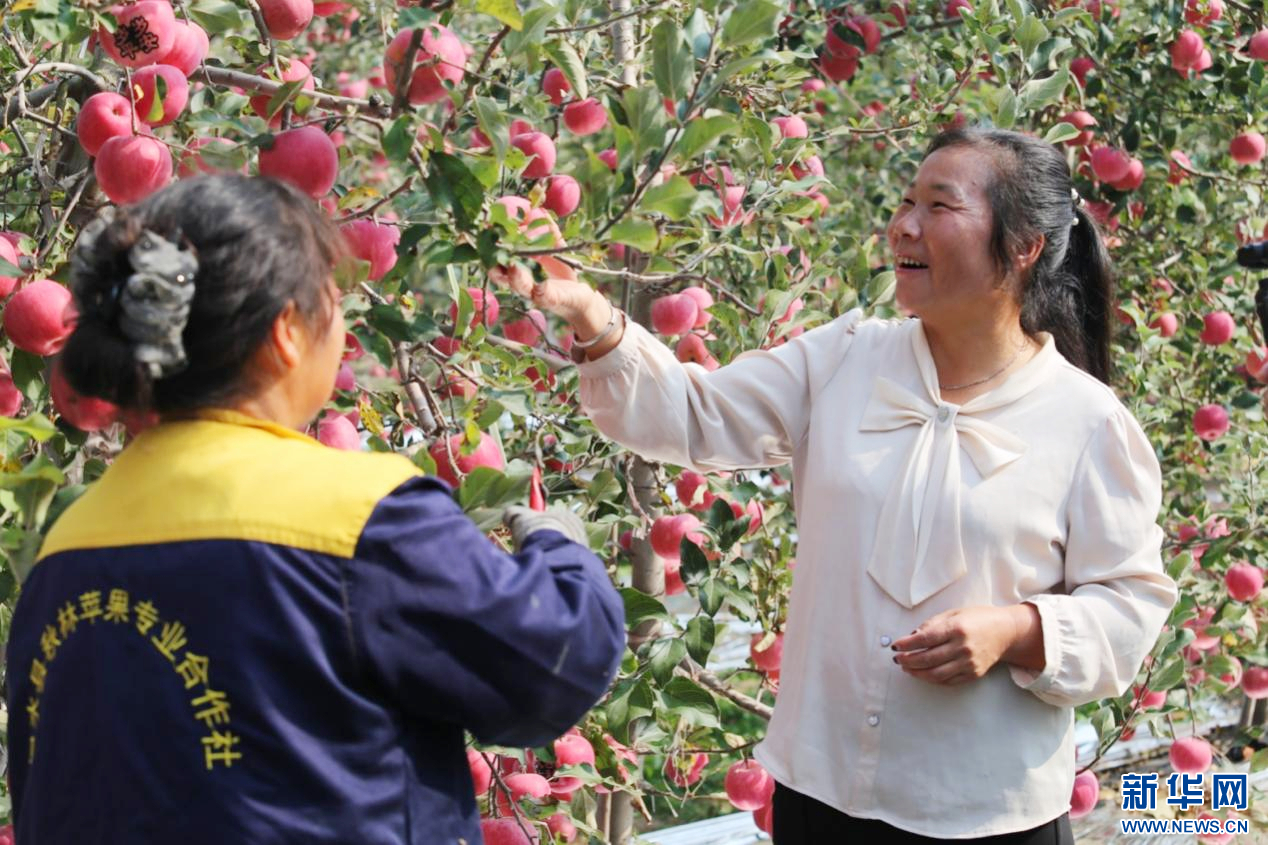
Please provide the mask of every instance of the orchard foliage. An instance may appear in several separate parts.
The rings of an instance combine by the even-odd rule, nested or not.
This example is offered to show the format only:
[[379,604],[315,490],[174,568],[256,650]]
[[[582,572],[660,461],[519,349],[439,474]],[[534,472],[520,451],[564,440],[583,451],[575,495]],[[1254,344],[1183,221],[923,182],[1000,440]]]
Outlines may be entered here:
[[[1263,12],[1233,0],[807,2],[803,0],[611,0],[446,0],[395,5],[374,0],[147,0],[128,6],[49,0],[1,0],[0,291],[7,298],[0,403],[4,622],[44,529],[145,422],[74,394],[54,376],[70,250],[78,228],[104,203],[135,201],[170,180],[209,170],[264,172],[299,183],[343,223],[356,259],[339,268],[351,335],[337,390],[314,435],[337,447],[398,451],[455,482],[460,503],[499,543],[499,508],[528,500],[576,507],[625,597],[632,640],[614,688],[569,738],[540,749],[486,749],[470,758],[493,838],[553,833],[619,837],[625,795],[647,821],[722,811],[726,796],[768,822],[766,774],[743,764],[775,697],[796,538],[787,470],[702,478],[670,466],[647,466],[601,438],[578,412],[566,329],[488,282],[490,268],[584,277],[661,333],[682,358],[712,368],[748,349],[776,344],[858,306],[890,316],[894,281],[880,233],[933,132],[966,121],[1029,131],[1066,146],[1082,200],[1104,225],[1120,273],[1121,319],[1115,342],[1115,387],[1148,431],[1164,465],[1165,558],[1184,595],[1133,693],[1081,709],[1100,734],[1102,752],[1138,726],[1186,738],[1215,698],[1268,697],[1262,491],[1268,484],[1264,407],[1268,352],[1252,318],[1253,276],[1233,266],[1236,246],[1265,236],[1268,23]],[[718,675],[702,670],[730,615],[760,625],[749,668]],[[670,613],[660,592],[688,594],[689,613]]]

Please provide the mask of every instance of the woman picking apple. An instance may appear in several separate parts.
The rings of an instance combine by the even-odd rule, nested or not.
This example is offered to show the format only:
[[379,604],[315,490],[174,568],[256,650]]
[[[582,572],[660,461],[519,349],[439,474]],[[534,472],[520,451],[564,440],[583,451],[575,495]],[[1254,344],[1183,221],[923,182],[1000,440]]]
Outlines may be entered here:
[[103,215],[82,231],[71,263],[78,322],[59,363],[75,390],[157,418],[55,522],[17,604],[7,653],[10,772],[17,839],[26,842],[432,843],[482,841],[463,731],[493,744],[540,745],[560,736],[605,692],[624,648],[623,606],[573,513],[510,509],[506,519],[518,552],[503,553],[461,512],[445,483],[420,475],[404,456],[333,450],[300,433],[330,397],[346,339],[339,292],[330,279],[341,252],[339,231],[312,200],[280,181],[225,175],[182,180],[136,205]]
[[506,283],[571,322],[586,359],[579,364],[581,404],[602,432],[649,458],[703,471],[793,465],[800,542],[775,715],[755,757],[775,776],[774,839],[782,845],[825,841],[1071,843],[1068,811],[1074,776],[1073,707],[1127,690],[1178,596],[1160,561],[1160,470],[1153,450],[1136,422],[1107,386],[1112,305],[1109,259],[1096,226],[1079,204],[1066,161],[1054,146],[1016,132],[972,130],[946,132],[934,140],[886,231],[897,269],[897,300],[912,320],[864,320],[858,309],[772,350],[753,351],[712,372],[685,363],[583,283],[552,279],[533,288],[507,273]]

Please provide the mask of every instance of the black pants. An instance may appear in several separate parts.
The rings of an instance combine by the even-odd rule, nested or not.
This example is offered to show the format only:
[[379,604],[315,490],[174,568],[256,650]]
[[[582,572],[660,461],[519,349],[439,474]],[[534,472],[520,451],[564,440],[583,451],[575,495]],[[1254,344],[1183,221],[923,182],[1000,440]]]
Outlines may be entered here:
[[816,800],[777,783],[773,799],[773,840],[776,845],[851,845],[858,842],[862,845],[932,845],[936,843],[983,843],[987,845],[1075,845],[1067,814],[1032,830],[973,839],[936,839],[907,832],[880,821],[852,817]]

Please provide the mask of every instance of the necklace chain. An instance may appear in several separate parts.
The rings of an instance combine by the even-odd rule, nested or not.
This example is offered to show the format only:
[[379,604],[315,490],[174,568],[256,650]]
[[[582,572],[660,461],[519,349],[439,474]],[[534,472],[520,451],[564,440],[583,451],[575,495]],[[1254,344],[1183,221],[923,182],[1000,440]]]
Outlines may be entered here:
[[939,389],[951,391],[965,389],[983,384],[994,379],[1007,370],[1016,362],[1027,345],[1028,337],[1023,336],[1022,342],[1018,347],[1013,356],[1001,368],[989,375],[979,380],[964,384],[951,386],[943,385],[939,382]]

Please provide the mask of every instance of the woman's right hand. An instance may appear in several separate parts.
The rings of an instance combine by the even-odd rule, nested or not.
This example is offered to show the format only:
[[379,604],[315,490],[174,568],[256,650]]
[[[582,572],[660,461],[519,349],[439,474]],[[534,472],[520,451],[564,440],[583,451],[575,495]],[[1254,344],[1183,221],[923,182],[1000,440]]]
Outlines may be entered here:
[[548,277],[540,282],[534,281],[531,271],[521,264],[495,267],[489,270],[489,278],[494,284],[508,288],[517,294],[531,300],[534,306],[557,315],[579,329],[586,328],[581,324],[588,312],[601,311],[604,323],[608,316],[605,308],[595,307],[603,297],[588,285],[577,280],[571,268],[556,259],[540,261]]

